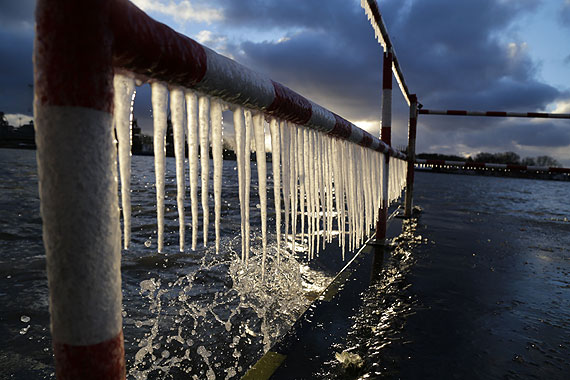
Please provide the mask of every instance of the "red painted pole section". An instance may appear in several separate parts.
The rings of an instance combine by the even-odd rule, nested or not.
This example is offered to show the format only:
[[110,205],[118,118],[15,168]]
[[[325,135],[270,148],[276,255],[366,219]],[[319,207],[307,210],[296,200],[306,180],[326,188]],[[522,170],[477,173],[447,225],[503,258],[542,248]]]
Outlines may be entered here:
[[121,310],[120,241],[116,155],[112,125],[113,87],[112,46],[113,39],[109,24],[109,13],[113,2],[109,0],[38,0],[36,10],[36,28],[34,58],[34,106],[41,215],[43,220],[43,237],[46,255],[52,337],[55,357],[56,375],[57,379],[125,379],[125,368]]
[[414,175],[415,151],[416,145],[417,123],[417,96],[413,93],[410,97],[410,113],[409,118],[408,141],[408,148],[407,155],[408,159],[407,164],[406,192],[405,197],[405,206],[404,217],[408,218],[412,216],[413,197]]
[[[382,116],[381,139],[387,146],[391,146],[391,117],[392,95],[392,70],[393,56],[391,51],[384,53],[383,64],[383,80],[382,103]],[[385,160],[384,169],[382,172],[382,203],[379,212],[376,230],[376,241],[383,244],[386,236],[388,209],[388,201],[389,159],[389,155],[385,155]]]

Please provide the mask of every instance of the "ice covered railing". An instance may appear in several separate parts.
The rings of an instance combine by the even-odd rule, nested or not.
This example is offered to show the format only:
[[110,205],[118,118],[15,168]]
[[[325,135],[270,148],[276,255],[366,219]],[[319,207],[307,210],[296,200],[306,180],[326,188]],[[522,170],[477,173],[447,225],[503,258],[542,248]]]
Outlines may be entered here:
[[[313,240],[321,230],[330,241],[334,217],[341,232],[340,243],[351,248],[361,243],[378,217],[376,210],[398,196],[405,176],[404,156],[370,134],[282,85],[252,71],[153,20],[127,0],[37,0],[34,52],[34,111],[43,232],[50,297],[51,324],[57,375],[60,379],[95,378],[120,379],[125,377],[125,369],[121,311],[121,233],[117,203],[118,179],[113,123],[117,129],[126,247],[130,232],[130,117],[136,81],[151,82],[154,117],[154,142],[159,236],[164,235],[164,139],[169,91],[175,142],[181,249],[184,243],[184,168],[183,164],[184,134],[188,136],[190,155],[190,192],[193,227],[192,245],[196,246],[198,177],[197,148],[207,152],[211,137],[214,160],[214,224],[219,239],[222,109],[233,109],[236,132],[241,205],[247,205],[249,186],[248,169],[249,139],[256,140],[262,222],[264,257],[266,250],[266,167],[264,149],[265,128],[269,125],[273,155],[274,181],[278,231],[282,228],[279,220],[281,189],[285,203],[285,234],[303,235],[311,242],[310,256],[319,247]],[[206,154],[201,155],[201,195],[204,212],[203,230],[209,227],[207,204],[208,184]],[[242,206],[244,261],[248,254],[248,207]],[[383,168],[393,161],[389,176]],[[163,249],[160,237],[158,251]]]
[[[202,224],[204,244],[207,243],[209,223],[208,194],[209,156],[201,153],[199,166],[197,148],[207,153],[211,141],[214,169],[214,226],[216,234],[216,250],[219,244],[222,158],[222,110],[232,109],[235,128],[242,224],[242,259],[247,260],[249,252],[249,175],[250,140],[253,136],[257,152],[259,191],[262,218],[263,254],[266,253],[267,214],[265,145],[265,132],[271,135],[272,162],[278,251],[281,238],[281,189],[285,207],[285,233],[294,246],[297,236],[307,236],[310,258],[319,248],[314,238],[322,232],[330,242],[333,229],[333,217],[341,236],[339,242],[352,248],[363,242],[376,220],[376,213],[383,199],[392,201],[399,196],[405,176],[403,165],[395,166],[389,194],[383,195],[380,178],[384,154],[399,158],[403,156],[367,132],[282,85],[235,62],[156,22],[130,3],[119,1],[113,10],[111,19],[115,37],[113,66],[122,69],[122,74],[115,74],[115,123],[119,138],[122,185],[128,195],[130,141],[128,137],[130,107],[126,106],[134,94],[135,78],[151,81],[154,122],[154,137],[158,222],[158,252],[163,251],[164,219],[164,167],[167,96],[169,88],[177,172],[178,206],[180,229],[180,250],[184,251],[184,134],[188,140],[192,220],[192,249],[196,248],[198,232],[198,186],[199,176],[203,219]],[[129,200],[123,197],[125,247],[129,244]]]

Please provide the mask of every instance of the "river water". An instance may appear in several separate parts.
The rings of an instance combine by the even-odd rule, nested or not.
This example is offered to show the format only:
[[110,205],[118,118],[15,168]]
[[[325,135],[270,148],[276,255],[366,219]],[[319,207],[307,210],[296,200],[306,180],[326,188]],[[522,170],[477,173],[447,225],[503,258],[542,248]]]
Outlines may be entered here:
[[[570,355],[570,206],[567,201],[569,182],[565,182],[417,173],[415,201],[423,210],[411,238],[423,242],[408,249],[393,251],[386,265],[362,296],[363,304],[353,315],[353,327],[334,350],[355,353],[362,357],[362,366],[347,370],[333,357],[323,363],[321,369],[305,378],[564,378],[570,371],[567,359]],[[133,162],[133,240],[131,248],[123,253],[122,262],[125,346],[129,379],[157,378],[236,379],[284,333],[332,278],[335,272],[316,263],[307,263],[297,255],[287,255],[279,267],[272,265],[272,281],[261,282],[258,262],[254,260],[245,268],[236,258],[241,252],[236,162],[224,162],[221,253],[216,256],[212,246],[182,253],[178,251],[178,232],[173,159],[167,159],[166,254],[157,255],[153,157],[134,157]],[[34,151],[0,150],[0,378],[27,379],[54,378],[49,325],[45,263],[42,242]],[[259,214],[256,183],[252,183],[251,215],[254,250],[260,245]],[[252,163],[252,179],[257,177]],[[269,226],[275,215],[269,213]]]

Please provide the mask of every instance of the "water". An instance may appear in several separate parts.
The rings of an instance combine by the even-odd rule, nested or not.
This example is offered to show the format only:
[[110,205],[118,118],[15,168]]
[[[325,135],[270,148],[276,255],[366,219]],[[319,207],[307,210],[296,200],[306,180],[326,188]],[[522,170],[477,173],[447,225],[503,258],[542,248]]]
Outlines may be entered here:
[[363,295],[363,307],[354,314],[352,327],[342,344],[337,345],[336,352],[358,354],[364,362],[361,368],[346,369],[332,356],[312,378],[335,379],[377,378],[430,379],[453,378],[566,379],[570,369],[570,252],[570,205],[566,200],[570,183],[564,182],[422,173],[416,173],[416,203],[424,209],[411,237],[400,237],[403,244],[396,244],[383,270]]
[[[334,350],[359,354],[364,366],[348,373],[332,355],[318,373],[307,374],[307,378],[535,378],[563,379],[570,370],[570,293],[570,207],[566,201],[569,183],[548,181],[416,173],[416,204],[425,209],[410,236],[397,240],[386,264],[364,296],[362,309],[354,310],[352,330]],[[283,255],[278,271],[273,263],[275,237],[268,228],[268,263],[273,281],[261,283],[262,242],[256,164],[251,163],[252,188],[250,203],[253,256],[246,267],[239,264],[241,256],[241,224],[236,162],[226,161],[223,166],[220,253],[216,256],[214,244],[180,253],[176,201],[175,159],[166,158],[164,254],[157,254],[156,204],[152,157],[132,157],[132,241],[122,260],[125,347],[128,378],[238,378],[290,325],[331,278],[331,273],[291,256]],[[0,378],[53,378],[45,264],[41,236],[35,155],[34,151],[0,150],[0,343]],[[268,203],[273,204],[272,180],[268,176]],[[267,209],[269,226],[276,224],[272,207]],[[212,195],[207,200],[213,209],[214,200]],[[196,239],[203,240],[201,227]],[[215,240],[211,230],[209,240]]]
[[[153,157],[133,156],[132,161],[132,237],[129,249],[122,252],[123,320],[128,378],[239,378],[249,367],[291,325],[332,278],[333,273],[281,251],[280,266],[274,265],[275,244],[268,244],[267,265],[271,281],[261,282],[262,235],[256,181],[252,181],[252,195],[250,204],[252,256],[245,267],[241,262],[241,224],[236,161],[224,162],[222,180],[220,251],[216,254],[214,244],[180,253],[179,244],[175,158],[166,158],[164,238],[163,254],[157,254],[156,192],[154,186]],[[0,150],[0,160],[3,169],[0,173],[0,319],[0,378],[53,378],[54,372],[50,337],[45,259],[41,236],[35,155],[35,151]],[[267,214],[270,223],[275,224],[275,213],[268,207]],[[251,162],[252,177],[257,178],[256,164]],[[268,230],[268,241],[275,242],[275,234]],[[214,198],[212,193],[207,199],[213,210]],[[196,238],[203,240],[201,228]],[[266,183],[272,189],[271,176]],[[267,198],[273,201],[271,190]]]

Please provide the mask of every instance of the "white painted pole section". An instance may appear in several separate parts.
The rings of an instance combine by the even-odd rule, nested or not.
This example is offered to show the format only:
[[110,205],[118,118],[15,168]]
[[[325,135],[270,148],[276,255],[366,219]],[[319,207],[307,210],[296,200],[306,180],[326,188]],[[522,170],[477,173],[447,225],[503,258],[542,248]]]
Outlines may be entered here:
[[114,142],[111,113],[81,107],[40,105],[36,98],[34,109],[41,208],[50,298],[51,327],[53,340],[59,344],[78,346],[97,344],[116,337],[122,330],[121,305],[122,298],[120,269],[121,253],[121,236],[117,203],[117,153]]
[[163,250],[164,230],[164,217],[165,207],[164,203],[165,193],[165,158],[166,154],[165,143],[167,124],[167,103],[168,91],[166,86],[158,81],[151,84],[151,95],[153,114],[154,137],[153,135],[154,151],[155,177],[157,204],[158,245],[158,251],[160,254]]
[[133,78],[117,73],[114,77],[114,122],[118,143],[118,152],[121,188],[121,201],[123,217],[123,231],[124,249],[128,249],[130,241],[131,229],[131,157],[132,135],[131,131],[132,125],[132,110],[135,93],[135,83]]

